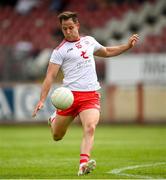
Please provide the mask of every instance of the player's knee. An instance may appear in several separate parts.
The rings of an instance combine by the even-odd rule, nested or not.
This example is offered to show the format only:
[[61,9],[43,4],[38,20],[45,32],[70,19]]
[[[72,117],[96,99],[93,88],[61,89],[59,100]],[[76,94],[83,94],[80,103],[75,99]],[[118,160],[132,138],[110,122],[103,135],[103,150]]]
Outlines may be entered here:
[[62,139],[64,137],[57,134],[53,134],[53,139],[54,141],[58,141]]
[[93,135],[95,131],[96,126],[94,125],[88,125],[86,128],[86,133],[90,134],[88,135]]

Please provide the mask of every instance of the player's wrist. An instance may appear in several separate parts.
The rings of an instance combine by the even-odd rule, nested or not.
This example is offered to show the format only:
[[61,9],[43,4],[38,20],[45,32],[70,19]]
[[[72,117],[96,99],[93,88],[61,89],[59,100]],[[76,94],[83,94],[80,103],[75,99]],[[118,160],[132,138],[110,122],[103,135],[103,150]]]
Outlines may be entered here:
[[44,104],[44,100],[39,100],[40,105],[41,104]]
[[126,44],[126,50],[130,49],[131,47],[132,49],[132,44],[130,42]]

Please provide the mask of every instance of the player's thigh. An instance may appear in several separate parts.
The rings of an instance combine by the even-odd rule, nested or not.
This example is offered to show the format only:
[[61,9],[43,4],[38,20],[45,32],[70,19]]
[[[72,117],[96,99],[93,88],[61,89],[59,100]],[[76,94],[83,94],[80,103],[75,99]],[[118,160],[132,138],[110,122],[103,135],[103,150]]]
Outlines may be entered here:
[[100,112],[99,110],[94,108],[95,109],[90,109],[82,110],[84,111],[80,112],[79,117],[80,115],[81,122],[84,128],[88,128],[89,127],[94,126],[94,127],[98,124],[100,116]]
[[57,134],[61,133],[59,134],[63,133],[61,134],[65,133],[68,127],[73,120],[73,117],[71,116],[64,116],[56,114],[55,121],[52,122],[52,129],[53,133],[59,133]]

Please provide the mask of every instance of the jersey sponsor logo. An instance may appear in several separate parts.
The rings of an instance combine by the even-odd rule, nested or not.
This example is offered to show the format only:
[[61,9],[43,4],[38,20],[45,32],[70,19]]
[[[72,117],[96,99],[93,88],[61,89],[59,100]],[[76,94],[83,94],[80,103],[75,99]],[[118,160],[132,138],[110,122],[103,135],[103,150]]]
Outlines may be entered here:
[[88,59],[89,58],[86,54],[86,51],[81,51],[81,55],[84,59]]
[[77,69],[85,68],[91,66],[91,60],[89,59],[85,61],[83,59],[83,61],[78,63],[77,65]]

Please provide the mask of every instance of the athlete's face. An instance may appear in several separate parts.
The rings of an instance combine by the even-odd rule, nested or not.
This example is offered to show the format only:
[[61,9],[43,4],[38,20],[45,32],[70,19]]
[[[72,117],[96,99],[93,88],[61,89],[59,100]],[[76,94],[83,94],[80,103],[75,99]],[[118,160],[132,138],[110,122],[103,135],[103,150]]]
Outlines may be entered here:
[[79,28],[79,23],[74,23],[71,17],[70,19],[66,20],[62,20],[61,27],[62,27],[62,31],[64,35],[66,40],[71,41],[75,41],[79,39],[79,30],[78,32]]

